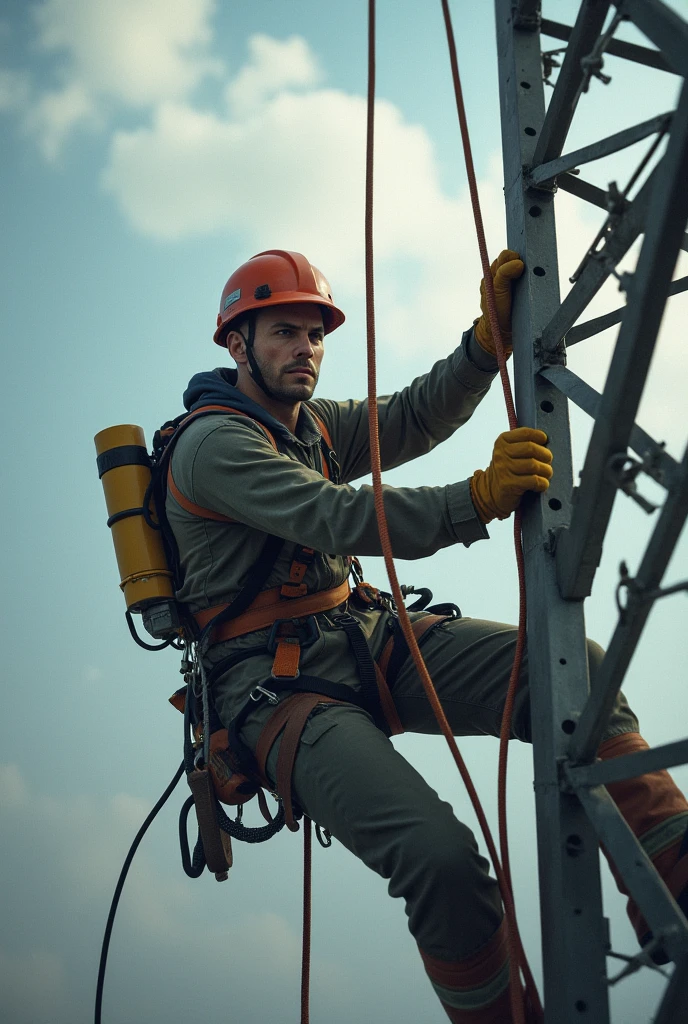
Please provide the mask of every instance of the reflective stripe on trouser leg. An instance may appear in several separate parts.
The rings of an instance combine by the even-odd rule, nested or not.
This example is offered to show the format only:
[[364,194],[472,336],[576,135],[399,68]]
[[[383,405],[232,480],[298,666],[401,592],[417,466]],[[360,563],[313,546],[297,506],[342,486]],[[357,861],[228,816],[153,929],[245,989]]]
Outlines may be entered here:
[[426,971],[448,1017],[455,1024],[508,1024],[511,1020],[509,989],[509,967],[505,920],[498,930],[484,946],[471,956],[457,961],[445,961],[429,955],[419,949]]
[[[666,770],[662,770],[610,784],[607,788],[633,832],[639,840],[672,894],[676,897],[688,883],[688,855],[678,860],[679,849],[688,827],[688,803]],[[648,749],[648,744],[636,731],[616,736],[603,742],[597,753],[603,761]],[[647,933],[648,927],[633,900],[628,901],[628,914],[639,938]],[[625,895],[629,893],[610,860],[610,866],[618,887]]]

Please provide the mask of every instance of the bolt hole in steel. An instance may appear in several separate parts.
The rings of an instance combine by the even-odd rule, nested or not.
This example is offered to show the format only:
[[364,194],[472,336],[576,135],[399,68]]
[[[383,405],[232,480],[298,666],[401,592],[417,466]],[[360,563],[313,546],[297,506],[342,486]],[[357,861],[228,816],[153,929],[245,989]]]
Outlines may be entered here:
[[525,127],[524,131],[527,135],[531,136],[535,136],[537,134],[536,129],[535,129],[531,127]]
[[567,664],[567,659],[562,657],[562,658],[559,659],[560,664],[563,665]]
[[529,89],[531,87],[529,82],[525,81],[521,81],[523,82],[520,82],[520,86],[525,89]]
[[546,272],[546,270],[539,266],[537,266],[533,268],[533,273],[537,276],[541,277],[545,276]]
[[567,719],[561,723],[561,727],[563,731],[567,734],[571,734],[575,731],[576,727],[575,721]]
[[584,1012],[587,1011],[588,1007],[587,1003],[583,1000],[577,1000],[575,1003],[575,1009],[580,1012]]
[[534,205],[529,208],[529,215],[533,217],[538,217],[541,215],[542,211],[541,207],[537,206],[538,205]]
[[550,508],[556,511],[561,510],[562,504],[560,500],[555,498],[551,498],[548,503]]
[[541,410],[547,413],[551,413],[554,409],[554,406],[552,402],[548,400],[545,400],[540,403]]
[[583,852],[583,841],[580,835],[576,834],[570,834],[566,840],[566,849],[568,854],[574,858]]

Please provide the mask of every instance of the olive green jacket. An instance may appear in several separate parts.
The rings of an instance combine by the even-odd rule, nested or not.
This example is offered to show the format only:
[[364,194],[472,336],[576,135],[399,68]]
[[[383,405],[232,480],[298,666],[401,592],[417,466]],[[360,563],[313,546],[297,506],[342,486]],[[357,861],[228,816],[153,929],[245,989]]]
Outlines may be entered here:
[[[344,555],[381,555],[371,486],[352,487],[351,482],[370,473],[367,401],[316,399],[302,405],[295,436],[231,385],[234,371],[218,370],[195,377],[185,399],[193,398],[192,407],[217,401],[219,392],[226,391],[225,404],[246,409],[249,415],[221,414],[202,417],[182,432],[171,459],[175,484],[189,501],[236,519],[234,525],[200,518],[186,511],[168,494],[166,509],[179,549],[185,579],[177,597],[195,611],[230,601],[242,587],[269,533],[285,538],[287,542],[265,586],[274,587],[287,581],[292,554],[297,543],[319,552],[304,578],[310,592],[337,585],[345,579],[349,568]],[[385,471],[426,454],[467,421],[488,390],[495,371],[478,366],[478,360],[492,367],[495,363],[477,348],[469,330],[456,351],[398,393],[378,398],[382,467]],[[422,558],[457,542],[467,545],[488,535],[471,502],[468,480],[442,486],[413,488],[384,486],[384,500],[394,555],[406,559]],[[310,412],[314,412],[326,423],[340,467],[340,483],[329,481],[321,473],[320,432]],[[257,421],[260,417],[277,439],[277,453]]]

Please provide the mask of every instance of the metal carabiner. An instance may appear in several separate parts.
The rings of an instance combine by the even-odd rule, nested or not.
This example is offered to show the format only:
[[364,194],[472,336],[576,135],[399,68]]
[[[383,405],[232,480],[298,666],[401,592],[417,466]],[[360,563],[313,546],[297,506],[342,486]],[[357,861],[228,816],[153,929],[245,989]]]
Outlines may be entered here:
[[275,705],[279,703],[277,695],[273,692],[265,688],[261,685],[258,685],[250,691],[249,698],[255,702],[259,702],[263,696],[266,697],[269,703]]

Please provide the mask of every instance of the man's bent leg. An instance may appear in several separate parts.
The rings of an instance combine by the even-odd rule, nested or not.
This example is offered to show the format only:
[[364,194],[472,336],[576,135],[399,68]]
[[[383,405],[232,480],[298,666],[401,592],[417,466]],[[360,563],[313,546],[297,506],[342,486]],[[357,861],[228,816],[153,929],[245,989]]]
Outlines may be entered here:
[[[293,788],[298,805],[367,865],[389,881],[390,896],[404,898],[411,931],[420,948],[429,977],[450,1019],[458,1024],[507,1024],[511,1021],[508,998],[508,964],[499,893],[470,830],[456,819],[451,809],[400,754],[366,714],[351,706],[329,706],[313,717],[306,726],[295,762]],[[241,735],[254,748],[259,729],[248,726]],[[279,743],[275,744],[268,761],[268,773],[273,779]]]
[[[487,733],[498,736],[517,635],[514,627],[482,620],[461,619],[442,624],[429,633],[422,652],[455,735]],[[609,785],[608,790],[670,890],[688,914],[688,849],[684,848],[688,834],[688,802],[665,770]],[[439,732],[412,662],[407,661],[391,689],[404,728],[410,731]],[[623,696],[619,694],[598,752],[599,758],[608,759],[646,749],[648,745],[638,732],[638,723]],[[526,656],[514,708],[512,736],[530,741],[530,707]],[[648,928],[633,900],[629,900],[628,913],[640,941],[648,941]],[[593,683],[604,657],[602,647],[588,640],[589,674]],[[614,866],[610,863],[618,888],[627,895],[627,891]]]

